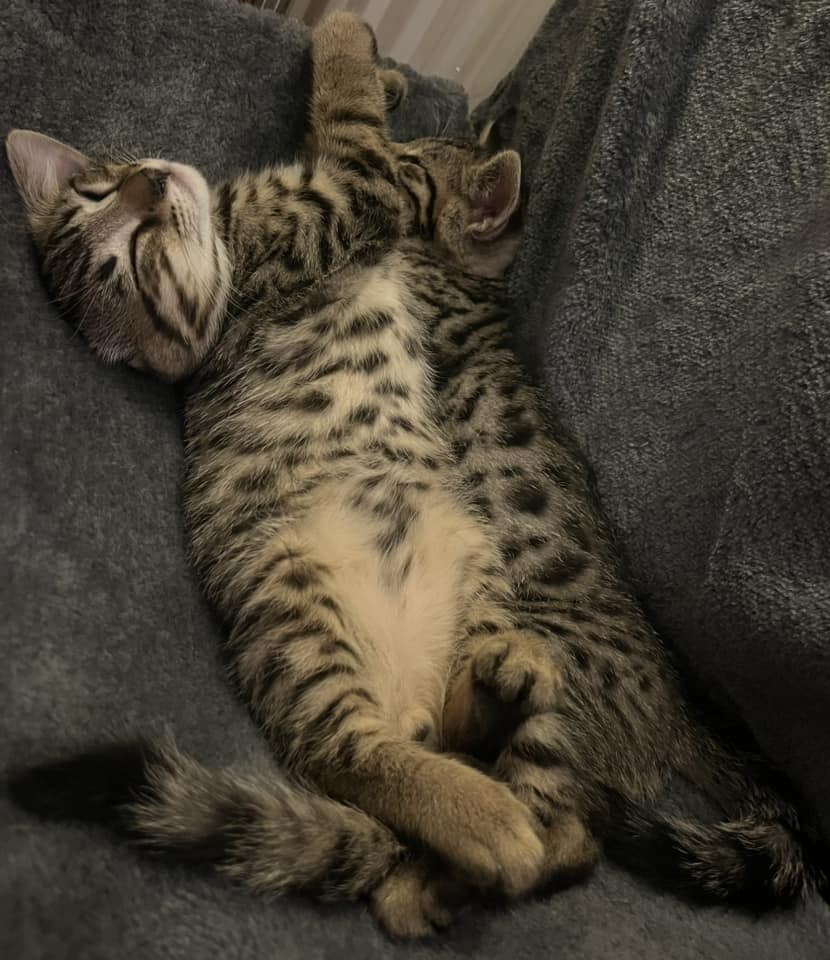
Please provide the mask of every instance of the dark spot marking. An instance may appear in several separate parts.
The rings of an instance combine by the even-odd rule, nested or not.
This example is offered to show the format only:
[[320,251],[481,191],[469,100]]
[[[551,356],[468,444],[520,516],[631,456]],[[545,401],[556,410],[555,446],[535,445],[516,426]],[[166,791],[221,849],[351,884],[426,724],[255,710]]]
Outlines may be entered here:
[[451,452],[453,459],[457,462],[461,461],[466,455],[470,446],[470,440],[461,438],[454,440],[451,447]]
[[485,386],[479,386],[476,390],[461,402],[456,409],[454,418],[463,422],[471,420],[480,399],[486,392]]
[[[352,666],[344,664],[329,664],[313,671],[293,686],[284,711],[284,716],[290,716],[293,711],[308,693],[316,687],[335,677],[352,676],[356,675],[356,669]],[[308,635],[305,630],[302,635]]]
[[572,605],[567,605],[562,611],[563,615],[568,616],[574,623],[587,624],[592,624],[596,622],[593,613]]
[[453,331],[449,336],[449,340],[454,346],[459,348],[464,346],[471,336],[490,326],[498,324],[500,327],[504,322],[503,316],[487,314],[473,321],[468,320],[466,324],[460,328]]
[[562,756],[551,744],[535,741],[521,741],[513,746],[512,751],[516,756],[525,761],[539,767],[548,768],[562,765]]
[[370,373],[383,366],[388,362],[388,356],[382,351],[373,351],[357,359],[350,365],[355,372]]
[[607,639],[608,644],[622,654],[627,656],[632,653],[632,647],[624,638],[617,635],[609,635]]
[[389,313],[384,311],[373,311],[368,313],[359,315],[355,318],[345,332],[345,336],[350,338],[366,336],[377,333],[393,324],[394,320],[393,316]]
[[415,428],[411,420],[405,417],[399,416],[393,416],[389,422],[395,426],[406,432],[411,433],[415,432]]
[[515,488],[510,495],[510,499],[513,506],[520,511],[537,515],[543,512],[547,504],[547,495],[541,487],[533,483],[527,483]]
[[509,424],[503,436],[503,442],[509,446],[526,446],[533,438],[536,432],[536,428],[531,424],[525,421],[518,421],[511,424]]
[[306,567],[302,567],[292,566],[290,570],[283,576],[283,582],[289,586],[299,590],[303,590],[316,581],[316,579],[311,571]]
[[113,255],[101,264],[97,271],[96,276],[97,281],[102,283],[108,280],[113,273],[117,265],[117,257]]
[[271,488],[274,484],[276,479],[274,467],[270,465],[269,466],[255,469],[243,474],[236,478],[234,483],[234,487],[241,492],[255,493],[265,489]]
[[[565,551],[557,556],[551,557],[544,569],[534,578],[537,582],[550,586],[564,584],[573,580],[581,574],[589,564],[590,556],[580,551]],[[578,611],[572,611],[572,618],[577,620],[586,616]],[[589,622],[593,619],[589,616],[585,618]]]
[[571,647],[571,652],[578,668],[584,672],[590,671],[592,665],[592,661],[591,654],[584,647],[573,644]]
[[318,412],[327,409],[333,402],[331,396],[321,390],[311,390],[299,396],[295,401],[294,405],[296,408],[312,412]]
[[517,542],[513,541],[504,545],[502,549],[502,554],[505,562],[509,564],[516,560],[523,552],[523,546]]
[[374,423],[379,415],[379,411],[377,407],[366,405],[360,405],[353,410],[349,417],[350,422],[360,424],[370,425]]
[[338,616],[341,612],[340,606],[334,598],[327,594],[323,594],[316,598],[317,602],[322,606],[328,609]]
[[396,522],[377,538],[376,542],[379,550],[383,553],[389,553],[396,549],[403,541],[406,536],[409,525],[409,519],[406,517],[400,517]]
[[316,375],[317,379],[332,375],[345,369],[348,365],[346,361],[342,359],[330,362],[319,369]]
[[387,395],[396,396],[405,399],[409,397],[409,389],[403,384],[388,380],[384,380],[375,387],[375,392],[380,395],[386,396]]
[[324,458],[329,461],[353,457],[355,453],[354,449],[343,447],[339,447],[328,451],[325,453]]
[[383,443],[379,449],[385,459],[397,462],[410,463],[413,459],[413,455],[412,451],[402,448],[393,448]]

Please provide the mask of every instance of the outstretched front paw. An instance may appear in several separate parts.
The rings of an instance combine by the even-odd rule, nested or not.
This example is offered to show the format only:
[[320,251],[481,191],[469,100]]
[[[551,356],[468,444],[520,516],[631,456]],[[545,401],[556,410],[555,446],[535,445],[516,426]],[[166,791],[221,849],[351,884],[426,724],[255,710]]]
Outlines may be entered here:
[[498,634],[481,640],[471,659],[472,680],[477,690],[505,704],[514,706],[527,716],[552,710],[557,704],[562,684],[561,674],[554,664],[552,652],[541,638],[532,633],[518,630]]
[[361,59],[370,59],[373,63],[377,58],[377,43],[373,29],[359,15],[346,11],[335,11],[324,18],[312,32],[312,43],[316,53],[325,56],[352,56]]

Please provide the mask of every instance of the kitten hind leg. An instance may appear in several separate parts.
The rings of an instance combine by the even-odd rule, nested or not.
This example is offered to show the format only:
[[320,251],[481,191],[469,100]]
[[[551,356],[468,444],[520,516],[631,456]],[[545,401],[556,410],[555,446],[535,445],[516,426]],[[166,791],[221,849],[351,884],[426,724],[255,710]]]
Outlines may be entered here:
[[445,747],[467,753],[479,760],[492,763],[492,776],[504,782],[534,814],[539,825],[545,850],[544,863],[538,879],[538,886],[569,883],[589,873],[599,858],[601,847],[587,825],[585,788],[568,762],[569,751],[556,707],[560,697],[562,680],[548,645],[534,632],[505,628],[496,611],[490,611],[489,619],[483,621],[489,632],[472,635],[451,679],[443,715]]
[[539,887],[564,886],[586,877],[596,864],[601,854],[601,843],[589,827],[589,814],[594,805],[588,788],[568,761],[568,749],[560,719],[555,712],[533,716],[519,726],[493,766],[493,774],[508,784],[513,792],[533,812],[541,826],[545,851],[544,865],[540,875]]
[[553,710],[559,700],[562,680],[548,647],[537,634],[503,625],[493,632],[473,634],[467,641],[449,684],[443,713],[443,738],[446,748],[473,756],[482,760],[491,760],[496,757],[518,725],[527,717]]
[[446,865],[441,868],[426,853],[414,853],[411,858],[398,864],[371,894],[371,908],[375,919],[388,934],[397,939],[412,939],[426,937],[451,924],[455,908],[467,892],[467,886],[448,876]]

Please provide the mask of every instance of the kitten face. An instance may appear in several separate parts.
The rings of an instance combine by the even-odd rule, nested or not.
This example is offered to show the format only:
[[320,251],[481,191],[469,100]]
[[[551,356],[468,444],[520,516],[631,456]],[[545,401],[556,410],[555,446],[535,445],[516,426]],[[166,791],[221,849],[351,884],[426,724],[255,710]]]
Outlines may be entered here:
[[483,145],[464,140],[427,138],[397,145],[401,183],[413,211],[413,220],[410,229],[437,244],[445,256],[470,272],[484,276],[497,276],[504,272],[512,259],[518,242],[518,230],[510,229],[520,201],[521,163],[516,151],[506,150],[491,154]]
[[43,259],[43,269],[52,292],[60,304],[70,309],[91,349],[107,362],[126,362],[173,380],[187,374],[201,361],[224,310],[230,275],[226,254],[212,224],[210,191],[203,177],[191,167],[159,160],[144,160],[126,164],[101,164],[54,140],[27,131],[14,131],[6,141],[10,164],[26,204],[33,235]]

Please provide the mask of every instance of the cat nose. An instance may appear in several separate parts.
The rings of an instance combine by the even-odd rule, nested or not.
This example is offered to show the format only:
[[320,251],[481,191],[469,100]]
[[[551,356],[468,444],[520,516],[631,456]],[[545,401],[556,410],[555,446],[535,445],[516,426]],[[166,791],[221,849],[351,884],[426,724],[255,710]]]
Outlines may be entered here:
[[131,175],[121,187],[119,193],[122,203],[129,208],[141,213],[154,210],[159,203],[164,200],[167,190],[167,183],[169,176],[167,172],[150,168],[144,168]]

